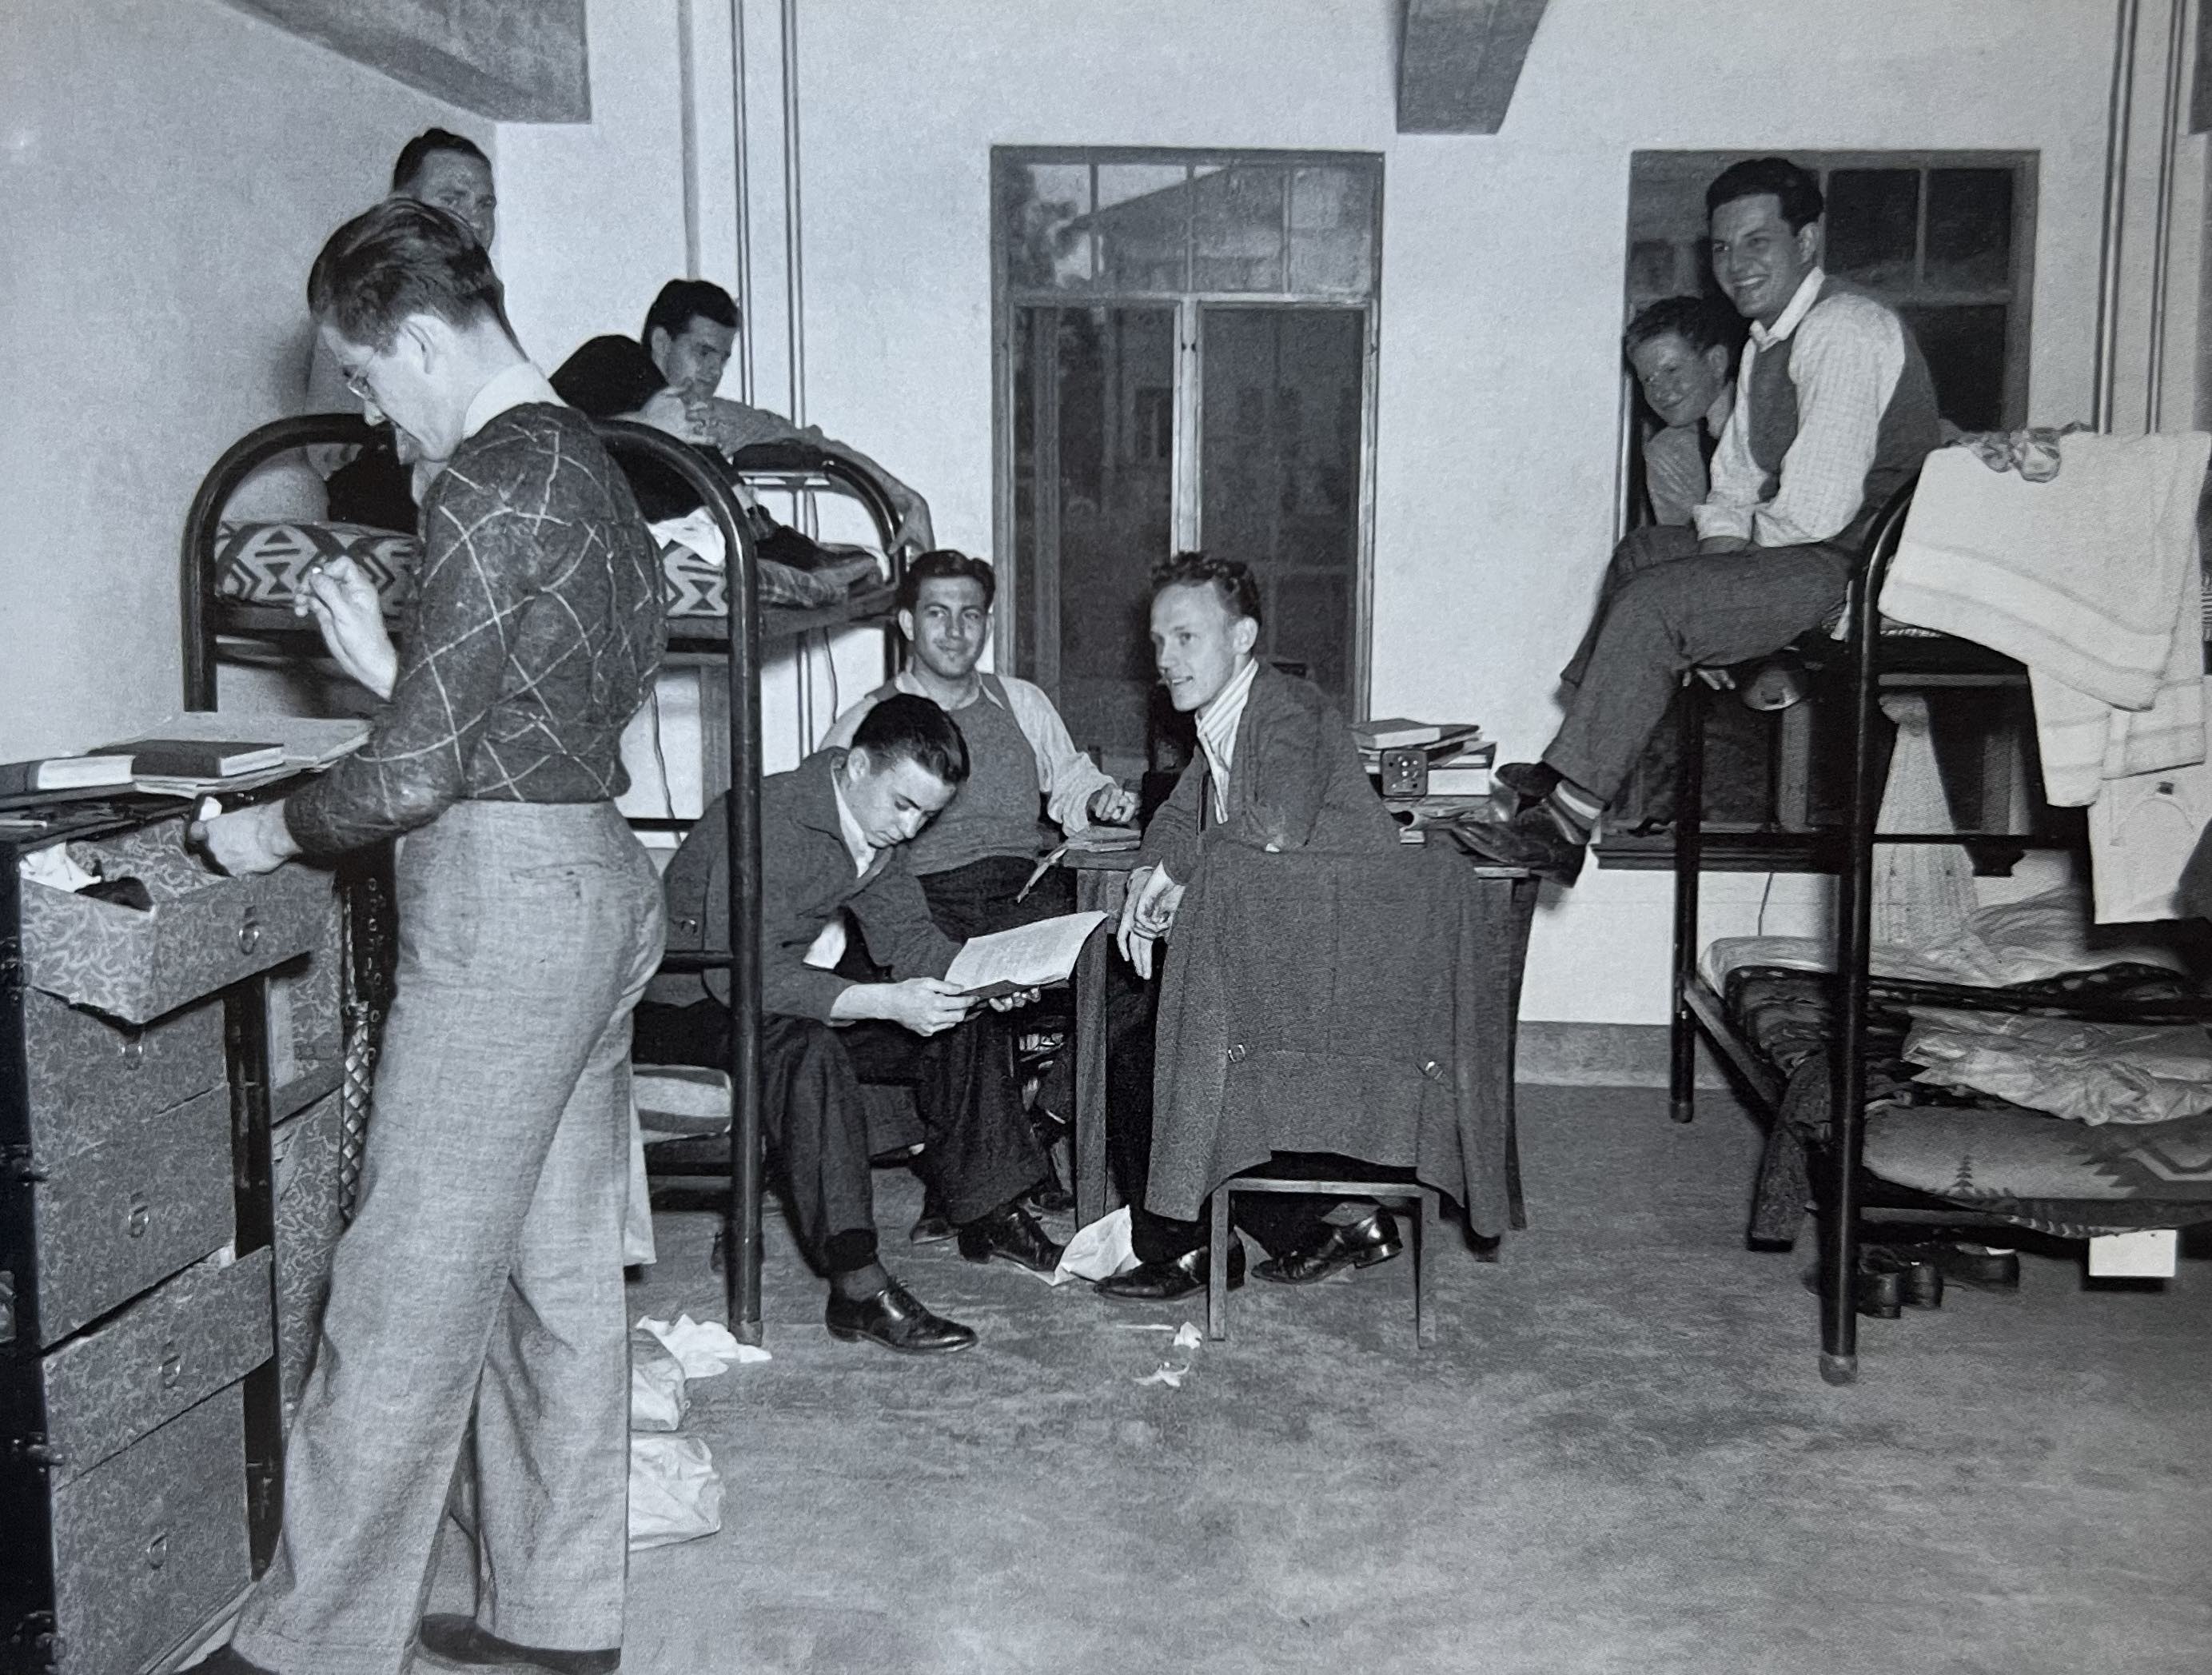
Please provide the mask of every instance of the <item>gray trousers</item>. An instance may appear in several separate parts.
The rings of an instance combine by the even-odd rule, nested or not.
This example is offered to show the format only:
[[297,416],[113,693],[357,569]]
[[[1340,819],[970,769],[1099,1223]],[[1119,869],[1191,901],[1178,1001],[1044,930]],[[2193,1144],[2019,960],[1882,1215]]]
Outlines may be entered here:
[[628,1360],[621,1228],[627,1172],[630,1015],[663,947],[662,898],[652,864],[609,803],[554,806],[463,801],[403,841],[396,866],[400,946],[397,989],[378,1069],[358,1215],[338,1244],[315,1362],[287,1445],[283,1532],[274,1562],[246,1605],[233,1644],[243,1657],[286,1675],[392,1675],[407,1666],[452,1476],[471,1417],[475,1417],[479,1524],[478,1621],[504,1639],[553,1648],[595,1649],[620,1644],[627,1561]]
[[1756,549],[1742,553],[1702,555],[1694,528],[1653,525],[1629,533],[1613,553],[1589,630],[1560,678],[1567,691],[1565,719],[1542,758],[1565,778],[1607,802],[1620,791],[1667,710],[1682,673],[1693,667],[1729,665],[1776,651],[1825,619],[1842,602],[1856,559],[1851,549],[1832,544]]

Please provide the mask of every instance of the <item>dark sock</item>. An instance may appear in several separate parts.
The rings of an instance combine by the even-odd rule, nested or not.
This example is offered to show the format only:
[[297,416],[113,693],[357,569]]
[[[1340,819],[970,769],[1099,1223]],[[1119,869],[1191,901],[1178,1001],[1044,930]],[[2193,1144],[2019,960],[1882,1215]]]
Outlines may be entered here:
[[864,1301],[885,1289],[890,1282],[890,1276],[879,1263],[872,1260],[865,1265],[855,1269],[833,1271],[830,1276],[831,1288],[840,1299],[850,1302]]
[[877,1236],[873,1228],[845,1230],[831,1234],[825,1242],[823,1265],[833,1275],[864,1269],[876,1264],[878,1249]]

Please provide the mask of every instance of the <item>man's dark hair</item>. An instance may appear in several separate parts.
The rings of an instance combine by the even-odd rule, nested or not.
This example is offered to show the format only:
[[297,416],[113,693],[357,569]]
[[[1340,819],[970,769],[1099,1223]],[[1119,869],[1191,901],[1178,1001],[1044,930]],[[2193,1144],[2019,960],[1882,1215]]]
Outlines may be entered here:
[[950,716],[930,699],[902,692],[892,694],[873,705],[858,725],[851,745],[866,752],[872,766],[882,770],[901,760],[909,761],[948,786],[959,786],[969,777],[969,758],[963,736]]
[[1202,552],[1179,553],[1152,569],[1149,596],[1155,600],[1170,587],[1211,588],[1231,614],[1259,622],[1263,621],[1259,590],[1249,568],[1240,561],[1211,558]]
[[489,316],[513,339],[514,334],[504,312],[502,287],[485,252],[469,227],[449,212],[407,198],[386,199],[341,226],[326,241],[311,269],[307,289],[309,311],[318,320],[329,322],[350,343],[387,350],[398,326],[411,314],[429,314],[465,328]]
[[396,193],[406,191],[429,157],[439,153],[453,153],[472,159],[489,168],[489,158],[477,143],[463,136],[439,127],[431,127],[408,141],[400,151],[393,167],[390,189]]
[[1741,336],[1740,316],[1712,297],[1685,295],[1662,299],[1644,307],[1632,319],[1624,333],[1624,353],[1628,353],[1664,335],[1678,335],[1698,352],[1717,346],[1725,347],[1733,356]]
[[1815,175],[1783,157],[1771,156],[1741,161],[1730,166],[1711,182],[1705,195],[1709,217],[1725,204],[1756,196],[1771,195],[1777,198],[1781,215],[1793,233],[1820,217],[1825,211],[1825,201]]
[[736,331],[741,324],[740,310],[727,291],[709,281],[678,278],[665,284],[650,307],[640,334],[640,342],[649,350],[654,330],[665,330],[672,338],[681,336],[694,318],[702,318]]
[[896,609],[911,612],[918,607],[921,583],[934,580],[966,580],[976,582],[982,588],[984,609],[988,610],[995,600],[995,572],[990,562],[951,549],[937,549],[924,553],[910,561],[902,578],[896,594]]

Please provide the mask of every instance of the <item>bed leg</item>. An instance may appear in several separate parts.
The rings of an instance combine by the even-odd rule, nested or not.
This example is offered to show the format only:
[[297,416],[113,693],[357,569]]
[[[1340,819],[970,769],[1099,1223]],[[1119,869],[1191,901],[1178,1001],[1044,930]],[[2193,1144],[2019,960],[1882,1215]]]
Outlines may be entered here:
[[1671,990],[1669,1108],[1672,1121],[1686,1124],[1694,1118],[1698,1025],[1688,1004],[1689,987],[1695,980],[1698,948],[1702,838],[1702,764],[1705,687],[1694,677],[1683,685],[1678,696],[1679,726],[1674,819],[1674,909]]

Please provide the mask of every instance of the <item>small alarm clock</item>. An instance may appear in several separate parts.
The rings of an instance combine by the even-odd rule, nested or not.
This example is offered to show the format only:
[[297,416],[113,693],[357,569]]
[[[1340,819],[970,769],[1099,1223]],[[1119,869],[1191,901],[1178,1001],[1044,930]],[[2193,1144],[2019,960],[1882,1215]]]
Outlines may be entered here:
[[1417,748],[1386,748],[1380,752],[1381,794],[1386,798],[1419,798],[1427,794],[1429,762],[1426,752]]

